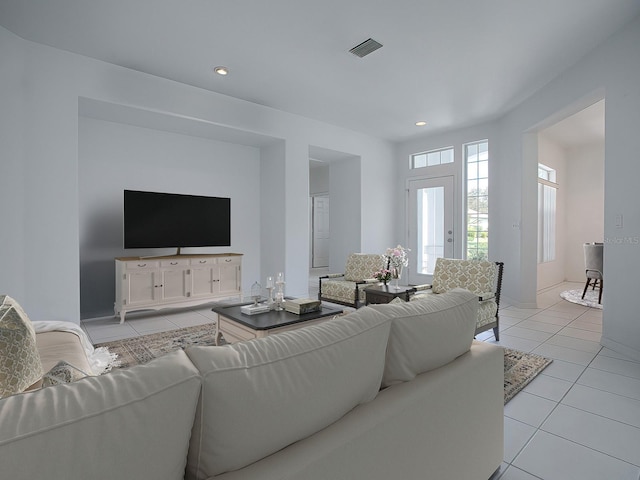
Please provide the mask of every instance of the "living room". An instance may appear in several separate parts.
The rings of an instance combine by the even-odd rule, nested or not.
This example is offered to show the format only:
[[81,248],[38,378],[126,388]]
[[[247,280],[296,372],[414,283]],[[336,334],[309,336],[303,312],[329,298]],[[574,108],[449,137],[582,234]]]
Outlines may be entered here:
[[[636,131],[640,121],[640,67],[636,50],[640,42],[640,18],[633,1],[625,3],[634,13],[611,35],[590,46],[583,56],[564,63],[558,75],[547,79],[533,91],[522,93],[505,114],[470,125],[462,124],[393,140],[219,93],[146,73],[47,45],[0,19],[0,75],[2,79],[0,124],[3,164],[0,193],[6,209],[2,237],[4,267],[0,272],[0,291],[18,298],[33,319],[73,321],[106,315],[112,311],[114,286],[113,258],[124,254],[121,243],[122,189],[131,188],[233,197],[232,250],[243,254],[243,291],[248,292],[252,283],[278,271],[286,272],[288,294],[305,294],[308,281],[308,158],[317,149],[343,153],[346,160],[332,163],[332,204],[349,206],[331,213],[341,232],[331,250],[331,271],[339,271],[350,251],[379,252],[406,240],[396,233],[406,231],[405,197],[406,181],[412,176],[407,159],[414,153],[488,138],[491,150],[491,258],[505,261],[504,301],[520,309],[537,307],[536,262],[536,183],[524,179],[535,178],[537,131],[601,100],[606,99],[605,191],[606,287],[602,345],[640,361],[640,325],[637,321],[638,302],[633,280],[640,265],[637,241],[640,224],[634,201],[638,172]],[[9,19],[12,6],[2,5],[0,18]],[[619,228],[614,221],[619,214],[625,219]],[[490,91],[481,102],[492,102]]]

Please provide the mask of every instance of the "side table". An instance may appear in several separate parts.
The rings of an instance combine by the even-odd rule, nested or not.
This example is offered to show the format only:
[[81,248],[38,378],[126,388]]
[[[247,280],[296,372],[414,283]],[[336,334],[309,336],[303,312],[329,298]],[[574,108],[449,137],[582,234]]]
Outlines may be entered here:
[[415,288],[407,285],[398,285],[397,287],[387,284],[380,284],[367,287],[364,290],[366,294],[366,305],[371,304],[383,304],[391,302],[394,298],[399,297],[405,301],[409,301],[412,294],[415,293]]

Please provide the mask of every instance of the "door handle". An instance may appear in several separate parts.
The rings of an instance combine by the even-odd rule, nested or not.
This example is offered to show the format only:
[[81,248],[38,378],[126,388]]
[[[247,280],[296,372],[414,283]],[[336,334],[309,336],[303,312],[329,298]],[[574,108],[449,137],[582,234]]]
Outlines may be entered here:
[[452,238],[448,238],[447,241],[449,243],[453,242],[453,239]]

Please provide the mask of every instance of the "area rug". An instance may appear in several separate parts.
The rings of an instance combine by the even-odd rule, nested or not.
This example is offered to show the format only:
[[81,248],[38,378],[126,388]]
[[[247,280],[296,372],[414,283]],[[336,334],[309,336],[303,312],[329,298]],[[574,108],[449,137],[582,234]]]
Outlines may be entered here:
[[506,404],[521,390],[527,385],[553,361],[543,356],[522,352],[504,347],[504,404]]
[[597,290],[588,289],[583,300],[582,297],[581,299],[583,290],[581,289],[576,289],[574,290],[570,290],[564,291],[560,293],[560,297],[570,302],[593,308],[602,309],[602,304],[598,304],[599,289],[595,289]]
[[[190,327],[128,339],[96,344],[95,347],[106,347],[111,354],[117,354],[116,368],[128,367],[139,364],[145,363],[157,357],[177,349],[195,345],[205,346],[215,344],[215,325],[211,324]],[[549,364],[551,360],[541,356],[504,348],[504,404],[510,400]]]
[[96,344],[95,347],[107,347],[110,352],[118,355],[114,366],[122,368],[145,363],[157,357],[178,349],[198,345],[202,346],[215,345],[215,324],[210,323],[202,325],[194,326],[126,339]]

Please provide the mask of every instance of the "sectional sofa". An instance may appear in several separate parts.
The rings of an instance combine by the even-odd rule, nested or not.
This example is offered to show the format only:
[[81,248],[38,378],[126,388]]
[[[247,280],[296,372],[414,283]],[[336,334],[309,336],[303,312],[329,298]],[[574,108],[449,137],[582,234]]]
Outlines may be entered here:
[[503,349],[473,340],[478,299],[468,291],[454,291],[423,301],[366,307],[323,323],[258,340],[217,347],[196,347],[175,351],[149,363],[34,391],[13,395],[0,400],[0,461],[3,479],[185,479],[257,480],[294,479],[441,480],[488,479],[501,464],[503,455]]

